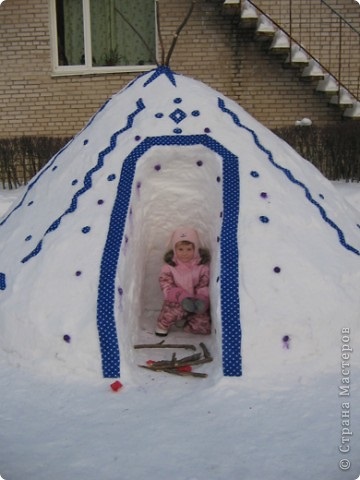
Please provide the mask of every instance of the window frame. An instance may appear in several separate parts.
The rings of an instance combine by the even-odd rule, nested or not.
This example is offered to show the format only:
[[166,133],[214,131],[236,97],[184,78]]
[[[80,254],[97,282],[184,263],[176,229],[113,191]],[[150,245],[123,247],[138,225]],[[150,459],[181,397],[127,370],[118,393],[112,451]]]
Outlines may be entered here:
[[[90,14],[90,0],[82,0],[83,6],[84,38],[85,65],[59,65],[58,60],[57,24],[56,5],[56,0],[49,0],[50,22],[50,42],[51,50],[52,76],[90,75],[99,74],[121,73],[132,72],[140,72],[149,71],[155,68],[157,64],[118,66],[93,66],[89,61],[92,57]],[[155,34],[155,54],[158,50],[158,36]],[[156,15],[155,16],[155,32],[157,32]],[[155,0],[154,0],[154,9],[155,7]]]

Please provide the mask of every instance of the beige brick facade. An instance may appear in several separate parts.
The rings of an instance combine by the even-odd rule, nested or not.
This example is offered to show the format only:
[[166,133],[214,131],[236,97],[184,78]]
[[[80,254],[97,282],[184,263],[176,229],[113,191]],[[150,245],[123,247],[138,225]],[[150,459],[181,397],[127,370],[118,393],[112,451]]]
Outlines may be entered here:
[[[50,31],[50,0],[6,0],[0,7],[0,103],[1,107],[0,126],[0,137],[4,138],[19,135],[71,136],[80,130],[108,97],[119,90],[136,76],[134,72],[105,74],[54,76],[52,70]],[[341,117],[337,108],[329,105],[322,96],[314,94],[314,84],[304,82],[296,69],[283,67],[279,58],[269,54],[261,43],[254,41],[254,32],[239,25],[238,14],[224,14],[223,0],[198,0],[191,18],[179,38],[170,66],[175,71],[203,81],[238,102],[251,114],[270,128],[293,125],[296,120],[308,117],[317,125],[337,122]],[[190,4],[189,0],[160,0],[160,25],[166,49],[170,46],[173,34],[185,16]],[[331,0],[331,4],[360,31],[360,9],[354,0]],[[288,1],[257,0],[256,4],[279,21],[286,23]],[[319,34],[329,39],[329,31],[336,35],[333,24],[327,29],[324,25]],[[302,22],[301,33],[306,36],[306,21]],[[299,8],[300,0],[293,0],[293,4]],[[316,16],[316,8],[312,8],[311,17]],[[360,46],[353,46],[357,56]],[[337,59],[337,52],[333,49],[331,54]]]

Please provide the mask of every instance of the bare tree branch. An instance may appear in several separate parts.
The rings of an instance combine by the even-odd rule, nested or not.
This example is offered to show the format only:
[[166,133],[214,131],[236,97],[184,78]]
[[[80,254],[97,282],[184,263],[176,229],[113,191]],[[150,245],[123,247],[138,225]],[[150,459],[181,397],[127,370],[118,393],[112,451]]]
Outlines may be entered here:
[[155,5],[156,9],[157,31],[160,45],[161,51],[161,65],[164,65],[165,61],[165,52],[164,45],[161,33],[160,20],[160,16],[159,1],[157,0],[156,1]]
[[156,55],[149,47],[147,43],[143,37],[137,30],[127,19],[120,10],[116,7],[114,7],[115,10],[129,27],[133,30],[140,39],[151,56],[151,59],[155,61],[156,65],[159,66],[159,64],[157,60]]
[[165,63],[166,66],[169,66],[170,60],[171,57],[176,45],[179,36],[181,31],[184,27],[188,21],[191,15],[195,5],[196,1],[197,0],[192,0],[190,7],[186,16],[174,35],[173,40],[166,58]]

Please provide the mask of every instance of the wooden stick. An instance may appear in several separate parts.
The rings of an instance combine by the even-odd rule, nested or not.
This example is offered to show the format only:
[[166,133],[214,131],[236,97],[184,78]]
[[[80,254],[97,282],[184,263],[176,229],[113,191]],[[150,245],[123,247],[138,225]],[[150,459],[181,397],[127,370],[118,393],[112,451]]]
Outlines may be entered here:
[[213,360],[211,359],[199,358],[198,355],[194,355],[195,358],[192,361],[189,356],[187,361],[174,360],[168,361],[161,361],[155,362],[152,364],[145,367],[155,371],[167,369],[168,368],[175,369],[179,367],[190,366],[200,365],[211,362]]
[[209,351],[206,346],[202,341],[200,344],[201,349],[202,347],[203,353],[205,358],[213,360],[212,359],[212,358]]
[[161,369],[154,369],[150,367],[152,366],[143,365],[139,365],[140,368],[148,369],[154,371],[159,372],[163,372],[173,374],[180,376],[191,376],[201,378],[206,378],[208,375],[206,373],[196,372],[182,372],[176,369],[169,368]]
[[196,347],[194,345],[190,344],[164,344],[165,340],[162,341],[156,344],[142,344],[134,345],[134,349],[153,348],[178,348],[191,350],[196,351]]
[[174,369],[165,369],[164,372],[177,375],[180,376],[191,376],[201,378],[206,378],[208,375],[206,373],[198,372],[184,372]]

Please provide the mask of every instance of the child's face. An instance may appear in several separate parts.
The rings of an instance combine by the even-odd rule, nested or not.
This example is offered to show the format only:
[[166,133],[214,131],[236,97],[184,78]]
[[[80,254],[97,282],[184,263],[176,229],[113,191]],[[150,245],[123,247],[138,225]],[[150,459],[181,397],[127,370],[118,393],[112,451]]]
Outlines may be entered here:
[[191,261],[194,257],[195,252],[193,243],[188,242],[177,242],[175,246],[175,252],[178,259],[182,262],[186,263]]

